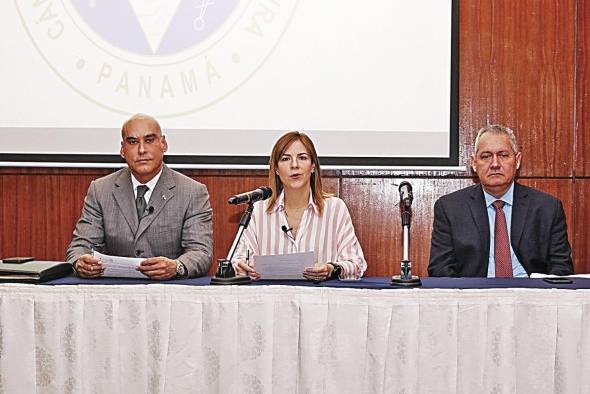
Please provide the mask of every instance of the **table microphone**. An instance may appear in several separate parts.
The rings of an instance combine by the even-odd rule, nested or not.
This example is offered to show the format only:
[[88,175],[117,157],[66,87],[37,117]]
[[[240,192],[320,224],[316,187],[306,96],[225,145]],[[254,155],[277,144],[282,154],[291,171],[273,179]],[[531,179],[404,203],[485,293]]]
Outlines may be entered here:
[[272,189],[266,186],[262,186],[249,192],[239,194],[232,196],[228,199],[228,204],[236,205],[246,203],[253,203],[257,201],[267,200],[272,194]]
[[410,183],[406,181],[403,181],[399,186],[400,200],[406,208],[410,208],[412,204],[413,200],[413,194],[412,187]]

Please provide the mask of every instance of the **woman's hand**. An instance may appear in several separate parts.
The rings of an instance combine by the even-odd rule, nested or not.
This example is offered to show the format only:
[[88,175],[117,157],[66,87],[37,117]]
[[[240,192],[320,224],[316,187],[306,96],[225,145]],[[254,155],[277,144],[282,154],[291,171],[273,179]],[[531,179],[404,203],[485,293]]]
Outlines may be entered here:
[[309,280],[322,281],[330,278],[334,267],[330,264],[320,264],[318,263],[313,266],[305,268],[303,274],[304,277]]
[[241,262],[238,262],[236,266],[235,265],[237,275],[245,276],[249,276],[252,280],[256,280],[260,279],[260,274],[256,272],[253,262],[251,266],[249,265],[244,262],[240,261]]

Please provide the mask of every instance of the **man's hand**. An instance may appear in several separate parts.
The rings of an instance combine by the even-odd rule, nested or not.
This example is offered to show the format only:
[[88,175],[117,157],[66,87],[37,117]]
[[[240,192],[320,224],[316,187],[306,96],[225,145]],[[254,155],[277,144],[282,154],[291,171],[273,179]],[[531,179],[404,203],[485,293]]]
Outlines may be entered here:
[[176,275],[176,261],[165,257],[160,256],[158,257],[152,257],[145,260],[141,262],[137,269],[147,276],[151,279],[158,280],[164,280],[174,278]]
[[73,267],[80,277],[87,278],[94,278],[102,276],[104,269],[100,260],[93,256],[89,254],[84,254],[78,258]]

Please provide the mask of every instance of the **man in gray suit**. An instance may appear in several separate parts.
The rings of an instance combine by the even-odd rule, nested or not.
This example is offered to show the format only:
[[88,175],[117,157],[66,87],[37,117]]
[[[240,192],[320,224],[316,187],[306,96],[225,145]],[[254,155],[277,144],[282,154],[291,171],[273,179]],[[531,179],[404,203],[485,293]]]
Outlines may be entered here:
[[120,155],[127,163],[128,167],[92,182],[88,190],[81,216],[76,225],[66,258],[81,277],[92,278],[101,276],[104,269],[100,261],[90,253],[94,249],[110,255],[145,258],[137,269],[152,279],[161,280],[179,277],[195,277],[207,274],[212,259],[212,211],[207,190],[205,186],[167,167],[163,162],[163,157],[168,148],[167,142],[157,121],[152,117],[137,113],[123,124]]

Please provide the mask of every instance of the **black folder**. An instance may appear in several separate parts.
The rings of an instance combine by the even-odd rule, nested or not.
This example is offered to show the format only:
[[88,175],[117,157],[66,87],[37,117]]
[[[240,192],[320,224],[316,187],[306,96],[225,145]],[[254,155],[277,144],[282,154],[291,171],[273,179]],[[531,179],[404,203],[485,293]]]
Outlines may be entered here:
[[33,283],[39,283],[63,277],[71,274],[73,270],[71,264],[65,262],[53,261],[32,261],[18,264],[0,262],[0,282]]

